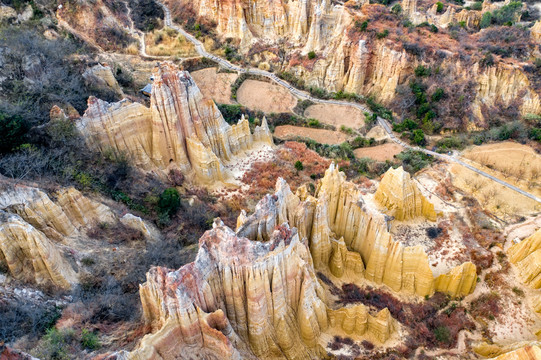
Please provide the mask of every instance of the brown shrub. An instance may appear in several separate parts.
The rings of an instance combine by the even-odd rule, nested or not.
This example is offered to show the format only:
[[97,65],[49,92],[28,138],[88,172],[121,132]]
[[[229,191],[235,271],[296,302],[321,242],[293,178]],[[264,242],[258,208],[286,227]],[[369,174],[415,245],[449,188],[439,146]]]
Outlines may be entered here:
[[494,320],[496,316],[500,313],[501,308],[500,304],[501,298],[497,293],[493,292],[481,295],[478,298],[471,302],[470,308],[470,312],[472,316],[485,318],[490,320]]

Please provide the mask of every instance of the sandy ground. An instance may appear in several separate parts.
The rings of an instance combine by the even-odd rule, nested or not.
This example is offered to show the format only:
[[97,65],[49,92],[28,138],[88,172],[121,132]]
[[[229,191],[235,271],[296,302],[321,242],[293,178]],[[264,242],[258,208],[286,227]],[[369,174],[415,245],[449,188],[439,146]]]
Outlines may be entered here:
[[288,125],[283,125],[275,128],[274,135],[279,138],[286,140],[294,140],[298,137],[309,138],[319,143],[332,145],[339,144],[343,143],[347,139],[347,135],[338,131],[327,130],[323,129],[318,129]]
[[403,151],[403,147],[395,143],[387,143],[385,144],[379,145],[371,147],[361,148],[354,150],[354,155],[358,158],[368,157],[377,161],[381,161],[392,160],[395,155]]
[[308,118],[314,118],[323,123],[333,125],[339,129],[341,125],[355,129],[362,129],[365,124],[365,117],[362,111],[351,106],[347,106],[328,104],[317,104],[309,107],[304,111],[304,116]]
[[213,99],[215,102],[225,104],[231,104],[231,84],[235,82],[237,75],[236,73],[217,73],[217,68],[208,68],[192,72],[191,74],[204,96],[206,98]]
[[237,99],[239,103],[251,109],[258,110],[269,113],[275,112],[273,113],[289,112],[296,106],[297,100],[289,92],[286,88],[265,82],[253,80],[250,79],[243,82],[243,83],[237,92]]
[[[541,175],[536,179],[532,179],[536,171],[541,171],[541,156],[537,155],[531,147],[511,142],[504,142],[474,147],[465,151],[462,156],[472,165],[479,168],[488,173],[537,196],[541,196]],[[484,207],[498,216],[527,215],[537,211],[541,211],[541,204],[519,194],[512,190],[487,179],[457,164],[453,164],[450,168],[454,185],[475,197]]]

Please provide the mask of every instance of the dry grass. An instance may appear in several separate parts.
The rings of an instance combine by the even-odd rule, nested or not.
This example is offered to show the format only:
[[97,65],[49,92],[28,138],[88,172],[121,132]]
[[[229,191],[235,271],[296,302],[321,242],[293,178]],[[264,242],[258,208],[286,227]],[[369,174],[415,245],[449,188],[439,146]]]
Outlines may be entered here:
[[146,50],[149,55],[160,56],[171,56],[188,57],[197,56],[194,46],[183,36],[179,34],[174,30],[169,28],[159,29],[145,35]]

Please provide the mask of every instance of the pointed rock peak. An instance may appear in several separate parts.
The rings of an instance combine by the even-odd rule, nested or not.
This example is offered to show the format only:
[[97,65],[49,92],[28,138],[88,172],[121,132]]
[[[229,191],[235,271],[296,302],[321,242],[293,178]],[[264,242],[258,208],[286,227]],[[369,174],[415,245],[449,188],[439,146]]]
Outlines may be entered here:
[[242,122],[246,121],[244,113],[243,115],[242,113],[240,122]]
[[375,198],[381,205],[387,209],[386,214],[394,217],[399,220],[406,220],[414,218],[418,216],[424,216],[431,220],[435,220],[436,216],[434,209],[434,205],[429,202],[423,195],[417,185],[412,179],[409,173],[404,170],[402,166],[395,169],[391,167],[384,175],[375,194]]
[[261,127],[266,128],[268,128],[268,124],[267,121],[266,116],[264,116],[261,124]]

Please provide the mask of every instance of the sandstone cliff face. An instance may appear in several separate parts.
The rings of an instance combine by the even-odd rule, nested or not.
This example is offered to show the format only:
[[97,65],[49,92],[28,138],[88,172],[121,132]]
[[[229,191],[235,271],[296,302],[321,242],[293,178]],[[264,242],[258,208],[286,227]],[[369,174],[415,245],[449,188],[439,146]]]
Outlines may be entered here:
[[67,257],[73,251],[86,251],[86,245],[80,246],[78,240],[86,237],[86,231],[98,223],[113,223],[120,221],[127,226],[139,230],[148,239],[158,239],[159,235],[156,229],[139,218],[131,214],[125,214],[120,220],[106,205],[88,198],[74,188],[64,188],[48,194],[34,187],[6,184],[2,182],[0,194],[0,265],[7,268],[12,277],[23,281],[46,286],[50,285],[67,289],[78,282],[75,261],[68,261]]
[[227,124],[212,100],[204,98],[189,73],[179,70],[172,63],[166,62],[155,68],[150,109],[140,104],[125,100],[112,104],[93,98],[89,98],[89,107],[77,125],[89,145],[103,151],[110,150],[127,153],[134,160],[135,164],[145,170],[164,170],[171,166],[178,168],[187,175],[196,176],[198,180],[206,183],[226,180],[230,177],[223,165],[233,157],[253,147],[254,142],[272,144],[272,138],[266,122],[255,129],[254,136],[250,132],[248,121],[242,118],[237,125],[231,126]]
[[[274,227],[286,221],[298,229],[300,237],[307,239],[314,265],[317,270],[328,271],[337,278],[364,279],[380,284],[385,284],[395,291],[400,291],[421,296],[430,295],[437,291],[445,292],[453,296],[463,296],[472,292],[476,284],[476,268],[472,263],[466,263],[435,279],[429,265],[427,254],[421,246],[405,247],[400,243],[393,240],[389,229],[388,218],[370,205],[353,183],[346,182],[344,175],[332,164],[321,181],[315,197],[303,195],[302,187],[295,196],[283,180],[278,181],[275,195],[265,197],[258,205],[253,215],[249,216],[243,214],[238,221],[237,234],[256,240],[264,240],[268,239]],[[435,220],[434,207],[425,199],[424,206],[419,193],[414,192],[412,183],[408,182],[410,191],[379,195],[385,199],[391,199],[402,206],[402,214],[425,214]],[[382,182],[380,194],[386,190],[393,191],[391,187]],[[392,180],[399,171],[390,169],[387,175]],[[403,196],[400,200],[397,195]]]
[[65,239],[78,234],[80,229],[97,221],[104,221],[108,222],[114,220],[114,215],[106,206],[88,199],[79,192],[72,188],[60,190],[54,194],[55,202],[43,192],[35,188],[20,186],[16,187],[0,193],[0,214],[2,221],[0,227],[0,263],[6,265],[11,275],[18,279],[43,285],[54,285],[64,288],[68,288],[77,281],[75,271],[63,256],[62,246],[66,244]]
[[342,6],[323,0],[266,1],[258,0],[253,1],[239,0],[181,0],[179,5],[192,8],[196,14],[207,21],[215,23],[217,31],[223,38],[232,38],[241,40],[241,48],[247,50],[253,42],[261,41],[265,43],[275,44],[281,41],[286,40],[296,47],[305,45],[306,51],[319,50],[324,47],[329,38],[340,35],[348,15]]
[[[294,195],[284,180],[278,179],[275,194],[264,196],[250,216],[243,211],[238,219],[236,233],[224,225],[218,218],[200,240],[196,261],[175,271],[154,267],[147,275],[147,282],[139,288],[146,322],[152,332],[143,338],[135,351],[115,353],[116,359],[189,359],[196,353],[204,358],[229,359],[252,358],[275,359],[281,358],[296,359],[320,358],[326,354],[323,334],[336,331],[347,334],[357,341],[364,339],[384,343],[393,335],[398,325],[386,308],[375,314],[361,303],[341,308],[329,304],[326,291],[315,275],[317,270],[338,283],[367,281],[388,285],[392,290],[423,296],[439,291],[455,296],[463,296],[472,292],[476,283],[476,270],[474,264],[466,263],[435,279],[429,265],[425,251],[421,246],[407,247],[393,240],[385,222],[385,216],[369,205],[353,183],[348,183],[333,163],[327,171],[313,197],[303,186]],[[408,206],[419,206],[413,213],[421,213],[421,202],[413,202]]]
[[411,178],[410,174],[404,171],[402,167],[395,169],[389,169],[384,175],[375,195],[375,199],[384,207],[384,212],[388,215],[393,217],[398,220],[407,220],[422,216],[431,221],[435,221],[437,217],[433,204],[426,199]]
[[[534,233],[534,234],[509,248],[507,251],[508,256],[511,263],[515,264],[519,272],[519,277],[522,282],[531,287],[537,289],[541,288],[541,228]],[[538,305],[536,311],[541,309]]]
[[537,360],[541,359],[541,349],[537,346],[525,346],[525,347],[512,351],[494,358],[492,360],[523,360],[521,359]]
[[[501,65],[488,68],[480,73],[478,77],[477,95],[474,105],[478,109],[482,104],[493,105],[498,102],[508,105],[513,101],[521,98],[522,102],[520,110],[522,114],[532,113],[533,114],[541,114],[541,100],[540,95],[533,90],[527,77],[520,68],[510,65]],[[482,113],[476,113],[477,117],[483,119]]]
[[285,225],[276,227],[265,242],[253,241],[238,235],[217,219],[212,230],[206,232],[200,241],[200,248],[196,260],[176,271],[154,268],[147,275],[147,281],[140,289],[145,319],[153,333],[144,337],[138,349],[130,353],[121,353],[116,355],[122,359],[190,359],[196,352],[200,358],[232,359],[251,358],[274,359],[280,358],[299,359],[319,358],[326,355],[319,341],[320,334],[333,327],[360,336],[368,332],[379,333],[384,342],[393,331],[395,324],[386,308],[373,317],[363,305],[334,310],[327,308],[323,289],[316,278],[308,247],[299,238],[297,231]]

